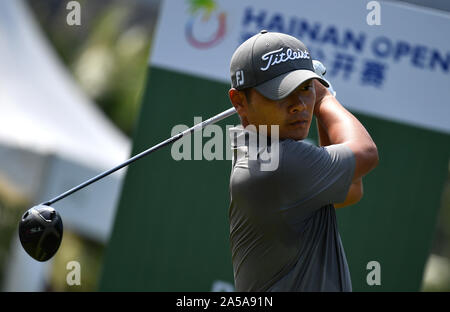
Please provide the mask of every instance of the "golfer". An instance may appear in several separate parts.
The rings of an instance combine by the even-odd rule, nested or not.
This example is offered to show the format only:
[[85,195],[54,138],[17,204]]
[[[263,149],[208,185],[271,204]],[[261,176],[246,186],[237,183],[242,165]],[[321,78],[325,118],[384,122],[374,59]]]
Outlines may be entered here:
[[[362,198],[363,192],[362,178],[378,165],[377,147],[364,127],[327,89],[328,83],[314,72],[311,55],[304,44],[292,36],[263,30],[240,45],[232,56],[230,68],[232,87],[229,91],[229,97],[239,116],[242,124],[229,130],[235,135],[232,141],[233,161],[230,182],[231,201],[229,211],[231,251],[236,291],[352,291],[352,286],[347,260],[337,226],[335,209],[354,204]],[[267,137],[272,134],[270,126],[277,125],[279,130],[279,153],[270,157],[279,157],[277,169],[271,170],[261,170],[262,161],[259,157],[253,160],[249,156],[249,135],[252,130],[248,125],[253,125],[257,132],[264,126],[268,128]],[[314,115],[317,121],[320,147],[305,142]]]

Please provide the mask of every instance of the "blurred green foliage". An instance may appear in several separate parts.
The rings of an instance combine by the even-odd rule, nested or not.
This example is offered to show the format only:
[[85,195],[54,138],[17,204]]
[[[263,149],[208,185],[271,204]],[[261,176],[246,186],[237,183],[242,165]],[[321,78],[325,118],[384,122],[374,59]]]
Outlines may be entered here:
[[[29,206],[29,202],[23,198],[15,197],[11,196],[11,193],[0,193],[0,268],[5,268],[11,248],[11,244],[15,235],[17,235],[17,226],[23,212],[27,210]],[[5,270],[0,270],[0,285],[4,281],[5,275]]]
[[68,25],[66,21],[67,15],[70,11],[65,7],[69,1],[59,1],[47,0],[35,1],[29,0],[28,3],[41,27],[62,60],[71,72],[80,87],[98,106],[126,135],[131,136],[140,105],[140,99],[145,80],[151,40],[156,19],[157,6],[155,1],[121,1],[117,0],[101,1],[79,1],[81,9],[81,25]]
[[[104,248],[102,244],[93,241],[86,238],[81,237],[69,229],[65,229],[60,249],[53,259],[53,266],[51,271],[47,288],[48,291],[68,291],[72,292],[87,291],[93,291],[97,290],[98,284],[99,274],[101,270]],[[75,269],[67,266],[70,261],[77,261],[80,265],[80,285],[69,285],[66,280],[69,273]]]
[[442,194],[441,208],[437,220],[436,228],[432,247],[430,251],[431,255],[427,269],[429,272],[425,276],[422,288],[422,291],[439,291],[450,292],[450,162],[447,181],[444,187]]

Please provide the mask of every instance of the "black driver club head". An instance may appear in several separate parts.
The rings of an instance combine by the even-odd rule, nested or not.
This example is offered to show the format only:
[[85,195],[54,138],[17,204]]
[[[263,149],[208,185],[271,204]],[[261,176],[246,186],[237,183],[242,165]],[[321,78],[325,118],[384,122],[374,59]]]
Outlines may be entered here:
[[63,225],[61,217],[57,211],[50,206],[42,205],[38,205],[31,208],[24,213],[19,224],[19,236],[22,246],[29,255],[36,260],[43,262],[49,260],[57,251],[61,243],[63,234]]

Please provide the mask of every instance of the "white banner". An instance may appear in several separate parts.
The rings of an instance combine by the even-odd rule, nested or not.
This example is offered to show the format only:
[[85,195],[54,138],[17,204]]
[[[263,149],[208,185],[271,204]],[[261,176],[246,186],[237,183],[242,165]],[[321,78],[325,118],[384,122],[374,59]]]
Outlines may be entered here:
[[327,68],[326,78],[331,81],[341,103],[353,111],[443,132],[450,134],[450,15],[403,5],[379,1],[379,25],[368,25],[368,14],[374,14],[373,7],[368,9],[366,1],[339,0],[293,1],[287,0],[231,1],[221,0],[195,1],[165,0],[161,8],[156,35],[150,61],[151,65],[229,83],[229,63],[234,50],[246,39],[263,29],[290,34],[302,40],[310,50],[313,59],[321,60]]

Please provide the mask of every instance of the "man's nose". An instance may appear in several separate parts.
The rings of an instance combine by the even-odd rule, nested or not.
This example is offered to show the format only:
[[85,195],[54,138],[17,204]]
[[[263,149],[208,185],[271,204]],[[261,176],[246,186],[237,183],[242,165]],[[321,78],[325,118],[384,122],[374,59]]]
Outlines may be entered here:
[[292,98],[291,99],[292,102],[289,107],[289,113],[295,113],[300,112],[306,109],[307,108],[305,102],[298,92],[294,91],[291,95]]

